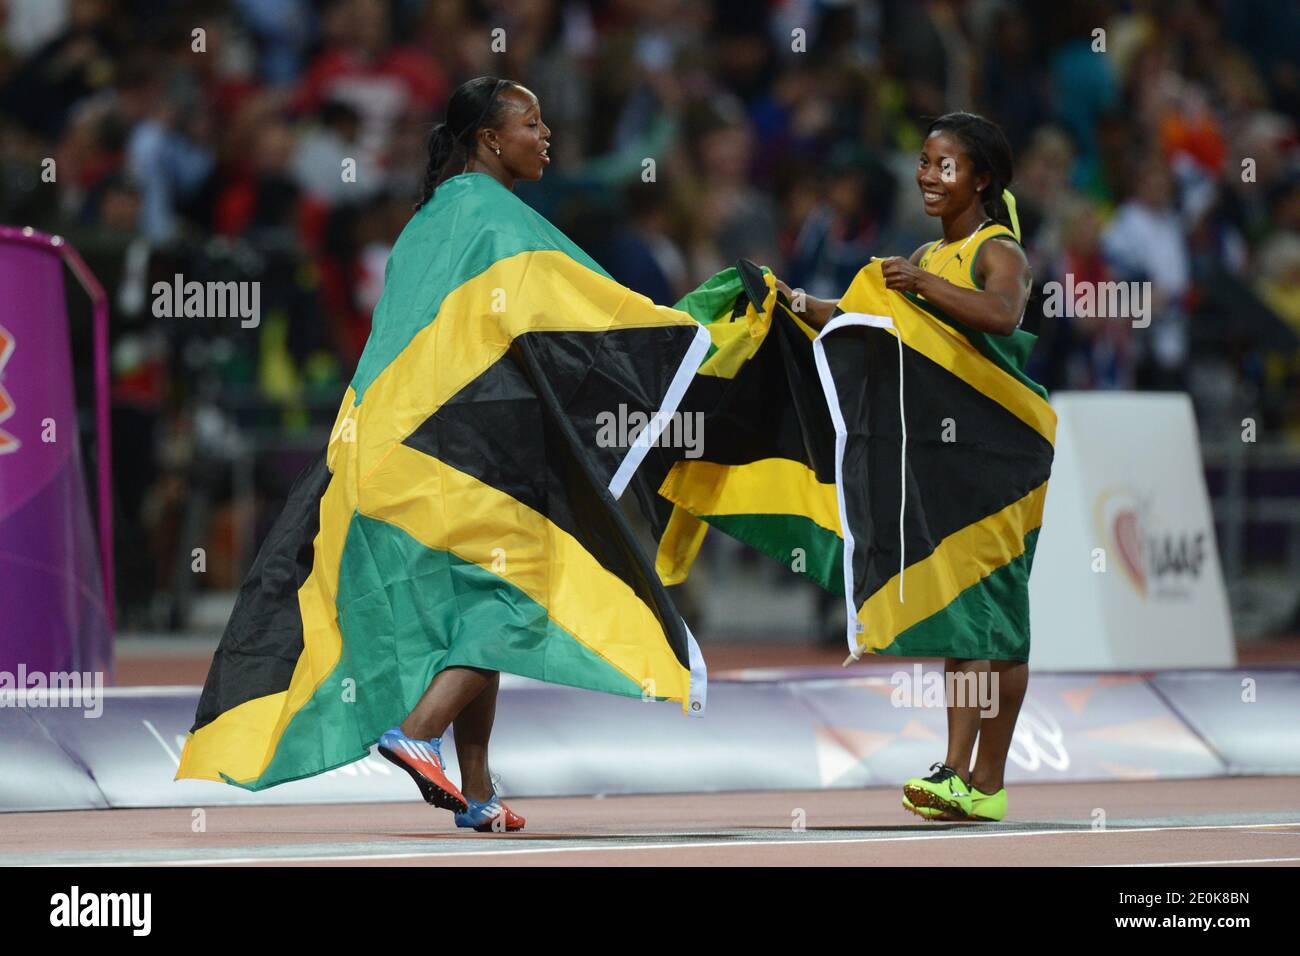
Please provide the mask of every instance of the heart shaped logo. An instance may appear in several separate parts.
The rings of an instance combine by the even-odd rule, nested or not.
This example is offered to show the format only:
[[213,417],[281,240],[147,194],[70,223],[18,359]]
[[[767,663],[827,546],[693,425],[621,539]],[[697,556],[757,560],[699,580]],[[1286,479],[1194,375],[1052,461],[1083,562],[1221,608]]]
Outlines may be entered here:
[[1131,508],[1117,512],[1113,521],[1113,533],[1124,569],[1141,595],[1146,596],[1146,575],[1142,560],[1139,514]]

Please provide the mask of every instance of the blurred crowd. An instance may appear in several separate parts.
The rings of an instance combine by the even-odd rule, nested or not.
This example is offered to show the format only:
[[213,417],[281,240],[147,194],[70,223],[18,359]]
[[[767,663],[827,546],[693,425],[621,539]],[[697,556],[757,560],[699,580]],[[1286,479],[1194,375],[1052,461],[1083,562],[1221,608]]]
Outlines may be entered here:
[[[272,449],[329,424],[365,341],[389,249],[409,216],[424,172],[427,135],[455,85],[483,73],[518,79],[537,93],[553,138],[547,177],[517,190],[624,283],[666,305],[741,255],[769,265],[792,286],[835,298],[870,256],[905,255],[940,233],[923,212],[913,170],[928,120],[954,108],[980,112],[1004,127],[1017,158],[1014,188],[1036,285],[1024,325],[1041,336],[1031,373],[1051,389],[1188,389],[1204,421],[1257,414],[1266,433],[1300,442],[1300,64],[1300,4],[1291,0],[1082,0],[1068,4],[1003,0],[232,0],[0,0],[0,221],[64,233],[83,253],[112,295],[114,410],[119,521],[133,544],[120,600],[128,606],[164,584],[194,483],[209,480],[207,528],[230,525],[232,475],[195,464],[256,439]],[[187,279],[260,280],[262,321],[254,330],[230,321],[155,319],[149,287],[180,272]],[[1149,281],[1151,324],[1044,313],[1042,286],[1070,274],[1077,281]],[[283,494],[285,475],[257,472],[250,485]]]

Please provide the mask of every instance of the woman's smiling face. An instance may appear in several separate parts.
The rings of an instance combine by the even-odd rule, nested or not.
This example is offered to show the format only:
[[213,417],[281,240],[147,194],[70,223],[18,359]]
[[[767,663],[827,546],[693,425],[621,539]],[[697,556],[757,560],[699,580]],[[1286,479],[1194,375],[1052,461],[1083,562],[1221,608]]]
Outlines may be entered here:
[[916,180],[922,195],[925,212],[930,216],[947,217],[958,215],[979,199],[980,189],[987,186],[989,174],[976,175],[974,164],[959,138],[943,129],[930,134],[925,141],[918,163]]
[[531,181],[539,180],[550,161],[548,150],[551,131],[541,119],[540,105],[535,95],[523,87],[512,86],[498,94],[508,107],[504,112],[499,126],[493,130],[496,145],[500,147],[499,161],[510,178]]

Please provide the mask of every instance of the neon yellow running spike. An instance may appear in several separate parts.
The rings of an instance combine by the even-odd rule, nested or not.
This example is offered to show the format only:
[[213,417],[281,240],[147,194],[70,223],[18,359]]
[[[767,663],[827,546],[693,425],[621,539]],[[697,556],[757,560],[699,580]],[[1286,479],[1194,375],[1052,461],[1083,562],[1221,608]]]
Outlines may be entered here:
[[928,820],[944,819],[944,811],[928,806],[918,806],[912,803],[905,793],[902,799],[902,804],[904,808],[911,812]]
[[[904,807],[928,818],[937,818],[939,814],[947,813],[958,819],[963,819],[970,814],[972,804],[969,790],[955,769],[942,764],[933,764],[930,769],[935,773],[925,778],[915,777],[908,780],[903,787]],[[938,811],[933,815],[922,812],[922,809]]]
[[971,819],[989,821],[1000,821],[1004,819],[1007,808],[1007,793],[1005,787],[991,794],[986,794],[971,785],[971,809],[969,815]]

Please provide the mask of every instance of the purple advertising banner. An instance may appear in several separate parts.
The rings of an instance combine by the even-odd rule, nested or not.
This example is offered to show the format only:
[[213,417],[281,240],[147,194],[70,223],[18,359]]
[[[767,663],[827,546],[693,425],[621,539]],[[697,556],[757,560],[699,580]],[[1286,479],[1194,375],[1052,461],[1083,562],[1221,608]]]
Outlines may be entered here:
[[111,625],[82,466],[65,303],[60,240],[29,232],[15,237],[7,227],[0,237],[0,671],[16,672],[21,664],[29,672],[109,671],[112,652]]

